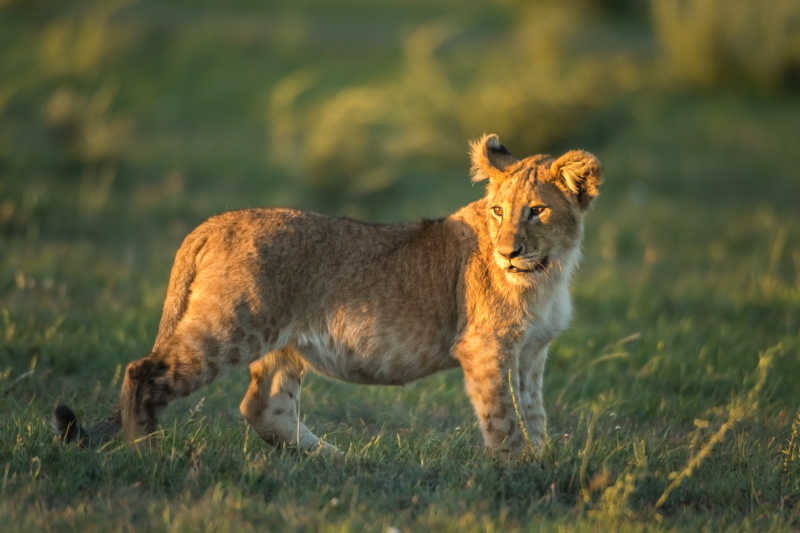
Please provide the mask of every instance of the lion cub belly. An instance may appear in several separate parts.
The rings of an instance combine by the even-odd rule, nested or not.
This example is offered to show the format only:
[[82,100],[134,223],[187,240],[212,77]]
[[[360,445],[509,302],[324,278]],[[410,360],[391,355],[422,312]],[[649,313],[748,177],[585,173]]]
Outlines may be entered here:
[[442,343],[431,345],[408,342],[420,339],[401,340],[367,335],[360,338],[355,342],[333,336],[330,332],[317,332],[307,331],[298,333],[293,337],[293,342],[313,369],[323,375],[345,381],[363,384],[401,385],[431,374],[437,371],[457,366],[456,360],[450,356],[448,347]]

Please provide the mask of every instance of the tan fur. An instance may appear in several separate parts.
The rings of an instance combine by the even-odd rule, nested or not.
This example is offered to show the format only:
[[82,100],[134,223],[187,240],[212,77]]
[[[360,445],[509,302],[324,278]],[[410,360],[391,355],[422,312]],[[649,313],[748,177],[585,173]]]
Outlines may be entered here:
[[[508,374],[529,435],[539,444],[547,437],[542,393],[542,379],[549,342],[568,324],[570,312],[568,282],[578,262],[583,216],[601,181],[599,162],[589,153],[573,150],[555,161],[543,155],[516,160],[492,134],[472,144],[473,180],[489,179],[486,196],[441,220],[382,225],[288,209],[251,209],[222,214],[205,221],[187,237],[176,255],[157,339],[150,355],[127,366],[121,396],[122,426],[128,439],[136,439],[155,429],[157,412],[172,399],[211,382],[223,366],[250,364],[251,383],[240,410],[258,434],[268,442],[296,445],[305,450],[335,450],[298,422],[297,403],[301,381],[306,369],[349,382],[398,385],[459,365],[487,447],[500,452],[514,452],[523,446],[522,432],[515,414],[508,381]],[[528,219],[531,206],[546,206],[539,216]]]

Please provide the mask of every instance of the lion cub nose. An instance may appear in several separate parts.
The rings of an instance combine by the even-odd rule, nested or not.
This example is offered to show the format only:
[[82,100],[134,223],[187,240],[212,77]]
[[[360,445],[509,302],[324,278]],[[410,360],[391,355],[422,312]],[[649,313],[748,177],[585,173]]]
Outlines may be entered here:
[[496,250],[499,254],[507,259],[512,259],[522,254],[523,250],[523,245],[520,245],[515,248],[513,246],[503,245],[497,247]]

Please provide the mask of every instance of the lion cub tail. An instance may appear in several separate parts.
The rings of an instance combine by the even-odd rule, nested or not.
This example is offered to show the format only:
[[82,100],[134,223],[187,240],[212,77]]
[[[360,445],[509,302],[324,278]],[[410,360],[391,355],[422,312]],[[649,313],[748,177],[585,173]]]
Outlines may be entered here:
[[120,410],[116,409],[107,417],[99,421],[87,429],[81,426],[74,412],[66,405],[60,404],[55,407],[53,414],[52,427],[64,443],[74,443],[80,446],[98,447],[112,439],[121,430],[121,417]]

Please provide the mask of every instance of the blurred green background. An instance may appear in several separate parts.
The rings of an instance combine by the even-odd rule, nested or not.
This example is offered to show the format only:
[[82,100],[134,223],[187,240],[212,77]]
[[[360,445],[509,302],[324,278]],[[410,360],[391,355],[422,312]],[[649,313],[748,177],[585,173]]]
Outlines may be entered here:
[[[576,322],[554,346],[545,384],[554,435],[574,435],[542,470],[528,466],[530,504],[487,470],[481,455],[448,467],[449,446],[478,446],[479,438],[458,372],[443,374],[403,390],[349,386],[311,378],[303,399],[316,428],[344,447],[355,441],[365,457],[400,464],[393,489],[347,481],[375,504],[374,513],[354,505],[324,515],[344,529],[376,524],[476,529],[525,526],[531,513],[545,513],[557,526],[566,517],[597,520],[587,509],[608,511],[607,519],[654,524],[654,504],[672,478],[712,434],[732,419],[742,431],[718,445],[711,459],[673,494],[667,526],[797,527],[800,503],[800,429],[790,429],[800,401],[795,379],[800,373],[800,2],[696,0],[429,1],[409,0],[183,1],[86,1],[0,0],[0,425],[0,473],[5,469],[0,510],[22,527],[108,525],[105,519],[168,528],[172,494],[180,493],[182,505],[211,520],[216,514],[216,482],[267,490],[273,481],[232,474],[253,460],[240,425],[208,431],[209,449],[240,450],[214,457],[230,472],[202,478],[196,499],[167,474],[143,483],[159,497],[111,518],[90,502],[97,491],[117,503],[146,465],[120,453],[98,457],[57,449],[44,422],[56,395],[90,418],[102,415],[115,398],[119,365],[146,353],[153,339],[172,257],[184,235],[209,215],[235,208],[281,205],[383,221],[442,216],[484,193],[468,181],[467,140],[495,131],[516,156],[581,147],[599,155],[607,181],[588,219],[583,266],[575,281]],[[269,523],[318,529],[325,523],[296,518],[327,506],[303,492],[310,482],[330,499],[344,481],[286,456],[264,456],[268,469],[285,474],[283,503],[298,506]],[[208,409],[234,417],[246,380],[243,375],[208,388]],[[413,461],[425,441],[442,446],[439,478]],[[393,490],[417,510],[392,523]],[[760,354],[769,354],[765,385],[752,394]],[[459,478],[463,465],[487,474],[483,484]],[[71,473],[75,462],[89,461],[96,470]],[[613,485],[634,471],[631,491]],[[196,448],[196,434],[184,428],[177,433]],[[740,398],[751,408],[746,416],[731,408]],[[413,450],[402,456],[401,432]],[[41,477],[35,463],[52,465]],[[170,411],[179,420],[187,403]]]

